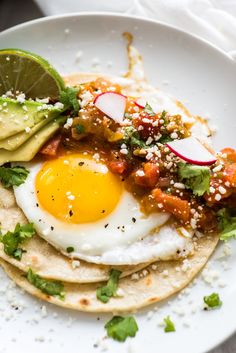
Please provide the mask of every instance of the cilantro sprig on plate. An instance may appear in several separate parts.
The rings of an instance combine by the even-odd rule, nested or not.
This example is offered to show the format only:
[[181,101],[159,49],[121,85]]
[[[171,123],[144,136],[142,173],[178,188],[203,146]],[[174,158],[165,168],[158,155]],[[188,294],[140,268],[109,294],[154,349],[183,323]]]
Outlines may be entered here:
[[3,243],[4,247],[4,251],[7,255],[12,257],[20,261],[22,257],[22,255],[25,251],[20,246],[22,243],[28,239],[32,238],[35,234],[36,233],[32,222],[24,225],[20,225],[19,222],[15,227],[14,231],[9,231],[5,234],[4,235],[0,235],[0,241]]
[[187,187],[192,190],[194,195],[198,196],[202,196],[204,193],[209,192],[210,184],[210,171],[209,167],[203,166],[194,165],[185,163],[179,163],[178,166],[178,173],[180,180],[184,182]]
[[170,316],[166,316],[168,317],[164,318],[164,321],[165,325],[164,330],[166,333],[171,332],[175,332],[176,330],[175,331],[175,326],[171,319],[170,320]]
[[204,299],[204,303],[208,306],[205,308],[210,309],[214,309],[218,308],[222,306],[222,301],[221,301],[218,293],[212,293],[212,294],[208,296],[204,296],[203,301]]
[[105,328],[107,331],[107,335],[115,340],[122,342],[123,342],[129,337],[133,337],[135,336],[137,331],[138,331],[138,326],[134,317],[130,316],[126,317],[118,316],[114,316],[112,319],[105,324]]
[[60,281],[48,280],[43,278],[38,275],[31,269],[29,269],[26,275],[28,282],[40,290],[47,295],[59,297],[63,301],[65,297],[64,286]]
[[230,239],[236,239],[236,217],[234,214],[233,216],[233,211],[229,209],[224,208],[220,210],[219,210],[217,214],[218,220],[218,224],[220,232],[220,240],[226,241]]
[[107,303],[111,297],[112,297],[116,296],[117,288],[118,288],[118,284],[121,273],[122,272],[114,269],[112,269],[110,273],[109,279],[106,285],[98,288],[96,293],[97,299],[98,299],[104,303]]
[[29,173],[29,172],[25,167],[19,166],[11,167],[7,167],[1,166],[0,169],[0,180],[5,188],[9,188],[13,186],[18,186],[24,183]]

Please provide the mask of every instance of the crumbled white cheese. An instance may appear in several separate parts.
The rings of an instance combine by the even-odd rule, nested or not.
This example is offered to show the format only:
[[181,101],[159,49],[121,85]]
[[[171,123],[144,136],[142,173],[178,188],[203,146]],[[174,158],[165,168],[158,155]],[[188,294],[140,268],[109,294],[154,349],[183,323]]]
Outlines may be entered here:
[[79,267],[80,265],[80,261],[78,260],[73,260],[71,264],[73,269],[75,269]]
[[68,118],[65,125],[64,126],[65,129],[68,129],[72,126],[73,122],[73,118]]
[[217,165],[217,166],[213,168],[213,172],[216,173],[220,171],[221,171],[222,167],[223,167],[222,164],[221,164]]
[[222,200],[221,199],[221,196],[218,192],[215,196],[215,200],[218,201]]
[[93,159],[97,161],[101,160],[100,159],[100,157],[99,153],[95,153],[93,156]]
[[122,149],[120,149],[120,153],[126,155],[128,154],[128,149],[124,148]]
[[123,289],[122,288],[118,288],[116,292],[116,295],[119,297],[124,297],[125,293]]
[[221,195],[222,193],[222,195],[226,193],[226,190],[223,186],[219,186],[219,191]]
[[26,127],[25,130],[26,133],[28,133],[32,130],[31,129],[30,127]]
[[64,108],[64,104],[60,102],[56,102],[54,105],[55,108],[59,109],[63,109]]
[[153,141],[153,138],[150,136],[149,136],[146,142],[146,145],[150,145]]
[[89,102],[93,101],[93,95],[88,91],[84,91],[84,92],[80,94],[80,106],[83,108],[88,105]]
[[143,170],[137,170],[136,173],[136,175],[141,177],[145,176],[145,174]]
[[162,274],[164,277],[168,277],[169,273],[169,271],[168,270],[164,270],[162,273]]
[[36,98],[36,102],[47,104],[49,103],[49,97],[45,98],[42,99]]
[[171,133],[170,137],[173,139],[177,139],[178,138],[178,134],[176,132],[172,132],[174,133]]
[[19,94],[16,98],[17,102],[20,102],[18,103],[23,104],[25,101],[25,95],[26,94],[23,93]]
[[185,189],[185,185],[183,183],[177,182],[175,184],[174,182],[174,187],[180,189]]
[[133,273],[131,276],[131,280],[139,280],[139,274],[137,273]]

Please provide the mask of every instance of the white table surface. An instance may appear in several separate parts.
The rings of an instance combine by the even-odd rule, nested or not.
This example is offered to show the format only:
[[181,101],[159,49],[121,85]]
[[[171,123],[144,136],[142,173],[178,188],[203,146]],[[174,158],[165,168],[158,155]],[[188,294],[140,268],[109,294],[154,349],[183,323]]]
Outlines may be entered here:
[[[42,13],[32,0],[24,0],[24,4],[22,6],[22,2],[18,0],[0,0],[0,31],[1,31],[14,25],[30,20],[44,16]],[[208,353],[236,353],[236,334],[229,339],[219,347]],[[221,324],[227,324],[226,322]],[[24,353],[29,353],[28,351]],[[172,353],[174,352],[169,352]]]

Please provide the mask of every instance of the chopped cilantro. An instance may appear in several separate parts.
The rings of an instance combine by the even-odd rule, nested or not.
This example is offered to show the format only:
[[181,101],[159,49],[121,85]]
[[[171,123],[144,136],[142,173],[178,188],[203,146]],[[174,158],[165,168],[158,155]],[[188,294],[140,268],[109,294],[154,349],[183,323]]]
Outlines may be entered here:
[[164,109],[161,114],[160,119],[164,120],[164,125],[166,125],[167,121],[166,122],[166,117],[167,113]]
[[126,112],[124,115],[125,118],[128,119],[132,120],[132,115]]
[[52,296],[58,296],[62,301],[65,297],[64,288],[64,286],[60,281],[56,281],[44,279],[35,273],[34,273],[32,269],[29,269],[26,276],[28,282],[40,290],[44,293],[49,295]]
[[204,297],[204,301],[207,306],[207,308],[209,308],[213,309],[221,307],[222,303],[222,301],[220,299],[219,295],[216,293],[212,293],[211,295],[207,296]]
[[1,166],[0,169],[0,179],[2,183],[5,188],[8,188],[12,186],[18,186],[25,182],[26,179],[29,173],[29,171],[24,167],[19,166],[13,167],[5,167]]
[[145,148],[147,147],[145,143],[141,138],[137,130],[132,126],[129,126],[125,128],[125,134],[123,142],[128,146],[133,147]]
[[84,125],[80,124],[78,124],[74,127],[76,128],[76,132],[79,134],[81,134],[85,132],[85,128]]
[[96,294],[98,299],[104,303],[106,303],[109,301],[110,297],[112,297],[116,296],[117,286],[118,288],[118,283],[121,273],[122,272],[117,270],[111,269],[109,279],[106,285],[98,288]]
[[145,112],[150,116],[155,116],[156,115],[152,108],[148,102],[146,102],[146,104],[144,108],[144,112]]
[[26,252],[21,248],[18,246],[23,243],[25,240],[29,239],[35,234],[35,230],[32,223],[29,223],[21,226],[18,222],[13,232],[9,231],[4,235],[0,235],[0,241],[3,243],[4,247],[4,252],[9,256],[13,257],[18,260],[21,260],[23,252]]
[[106,323],[105,328],[107,331],[107,335],[115,340],[122,342],[124,342],[127,338],[128,337],[133,337],[135,336],[137,331],[138,331],[138,326],[134,317],[131,316],[127,317],[118,316],[114,316],[110,321]]
[[70,253],[74,251],[74,247],[70,246],[71,247],[67,247],[66,251],[68,252],[66,253]]
[[178,173],[181,181],[184,181],[185,185],[192,190],[194,195],[201,196],[206,192],[209,192],[210,184],[210,170],[208,167],[204,166],[200,166],[184,163],[179,163],[178,166]]
[[66,89],[65,90],[61,92],[60,100],[64,105],[65,109],[69,109],[73,110],[73,115],[76,115],[78,112],[80,108],[78,98],[79,87],[66,87]]
[[174,140],[168,135],[166,134],[161,135],[163,136],[158,140],[158,143],[165,144],[172,141]]
[[176,330],[175,331],[175,326],[173,322],[171,321],[170,316],[166,316],[168,317],[164,318],[165,326],[164,331],[167,332],[175,332]]
[[220,240],[226,241],[232,238],[236,239],[236,216],[234,216],[232,215],[230,210],[228,209],[222,208],[224,209],[219,210],[217,214],[218,219],[218,223],[220,231]]

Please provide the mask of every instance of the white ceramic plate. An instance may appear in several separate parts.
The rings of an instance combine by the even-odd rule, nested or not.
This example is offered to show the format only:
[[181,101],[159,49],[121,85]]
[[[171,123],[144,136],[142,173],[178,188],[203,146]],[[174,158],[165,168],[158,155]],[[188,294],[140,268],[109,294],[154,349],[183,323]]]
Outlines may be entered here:
[[[35,52],[47,58],[62,74],[70,73],[80,70],[96,70],[118,74],[126,70],[127,60],[124,41],[121,34],[126,30],[134,34],[134,43],[143,55],[147,75],[152,83],[171,93],[177,98],[185,102],[192,113],[210,117],[219,128],[214,142],[216,148],[227,146],[235,146],[236,70],[235,63],[225,54],[207,43],[178,30],[153,21],[108,14],[80,14],[40,19],[15,27],[0,34],[0,48],[9,47],[17,47]],[[236,327],[236,307],[235,303],[236,293],[236,269],[234,265],[236,257],[236,242],[232,244],[232,255],[218,259],[219,255],[223,253],[223,245],[220,246],[210,263],[207,275],[199,277],[184,295],[179,295],[168,301],[140,312],[136,315],[140,331],[134,339],[128,339],[123,345],[109,339],[101,340],[105,336],[104,323],[112,316],[85,314],[61,309],[38,301],[25,294],[21,294],[19,289],[15,288],[5,291],[11,284],[4,274],[2,274],[0,304],[0,352],[12,352],[17,349],[25,353],[31,352],[58,353],[73,351],[85,353],[99,352],[106,348],[109,352],[166,353],[204,353],[216,346],[234,332]],[[215,291],[219,292],[223,302],[222,309],[208,312],[202,311],[202,297]],[[170,315],[176,326],[176,333],[165,334],[159,324],[166,315]],[[96,342],[102,340],[97,347],[92,347]],[[212,284],[205,284],[209,277]]]

